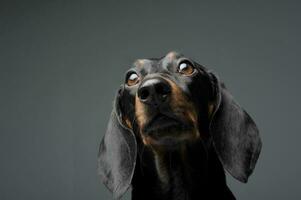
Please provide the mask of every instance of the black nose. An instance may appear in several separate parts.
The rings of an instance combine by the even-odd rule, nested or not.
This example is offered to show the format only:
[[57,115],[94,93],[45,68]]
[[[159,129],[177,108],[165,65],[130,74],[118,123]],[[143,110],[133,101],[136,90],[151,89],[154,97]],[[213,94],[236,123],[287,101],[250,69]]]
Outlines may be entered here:
[[149,79],[143,82],[138,90],[138,96],[141,102],[153,106],[158,106],[167,101],[168,98],[171,92],[171,88],[167,81],[163,80],[165,79],[157,78],[151,78],[153,79]]

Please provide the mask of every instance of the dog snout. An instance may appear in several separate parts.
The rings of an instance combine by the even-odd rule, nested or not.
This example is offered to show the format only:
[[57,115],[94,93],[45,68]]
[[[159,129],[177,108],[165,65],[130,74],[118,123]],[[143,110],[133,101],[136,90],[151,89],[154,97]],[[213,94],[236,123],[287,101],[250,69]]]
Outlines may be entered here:
[[154,78],[146,80],[145,80],[141,85],[138,90],[138,95],[139,99],[141,102],[150,106],[156,107],[161,105],[162,104],[167,102],[171,93],[171,87],[168,82],[161,78]]

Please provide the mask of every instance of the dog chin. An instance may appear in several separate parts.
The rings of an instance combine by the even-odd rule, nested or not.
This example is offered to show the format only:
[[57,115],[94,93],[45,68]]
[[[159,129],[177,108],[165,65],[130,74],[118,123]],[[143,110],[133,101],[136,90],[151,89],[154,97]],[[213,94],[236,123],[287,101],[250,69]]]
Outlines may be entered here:
[[173,137],[167,136],[162,137],[158,138],[155,138],[148,136],[148,142],[151,146],[155,147],[153,146],[162,146],[163,148],[163,145],[165,149],[174,149],[182,143],[183,141]]
[[194,134],[195,135],[192,130],[185,129],[181,129],[174,127],[174,129],[172,128],[166,129],[168,130],[153,131],[149,133],[148,134],[147,139],[148,137],[148,141],[151,145],[158,146],[163,146],[166,148],[171,149],[175,148],[179,145],[194,138]]

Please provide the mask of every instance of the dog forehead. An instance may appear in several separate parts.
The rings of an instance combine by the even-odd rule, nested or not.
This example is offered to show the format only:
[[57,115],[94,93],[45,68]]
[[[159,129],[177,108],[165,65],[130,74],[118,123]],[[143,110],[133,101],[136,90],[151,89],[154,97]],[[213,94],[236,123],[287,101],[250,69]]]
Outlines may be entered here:
[[157,71],[158,71],[159,67],[158,62],[160,60],[156,59],[139,59],[134,62],[134,68],[142,74],[146,74],[153,73]]
[[142,74],[144,75],[149,74],[161,72],[163,72],[167,70],[169,66],[170,66],[177,62],[177,61],[181,56],[182,55],[176,52],[170,52],[165,56],[160,58],[142,59],[137,59],[134,63],[134,68]]

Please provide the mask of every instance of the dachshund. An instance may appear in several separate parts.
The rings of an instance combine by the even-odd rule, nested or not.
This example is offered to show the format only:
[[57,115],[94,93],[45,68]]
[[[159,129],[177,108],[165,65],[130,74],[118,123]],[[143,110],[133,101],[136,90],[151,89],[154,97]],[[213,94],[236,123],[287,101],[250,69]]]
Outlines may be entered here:
[[262,144],[257,126],[248,113],[237,103],[216,74],[194,61],[177,52],[170,52],[165,57],[157,58],[136,60],[130,69],[126,72],[125,81],[117,92],[107,130],[100,144],[98,156],[98,172],[103,182],[113,195],[113,199],[120,199],[131,185],[132,191],[132,200],[201,200],[216,199],[231,200],[235,198],[226,183],[225,170],[242,183],[246,183],[254,168],[259,156]]

